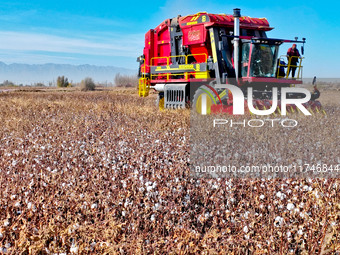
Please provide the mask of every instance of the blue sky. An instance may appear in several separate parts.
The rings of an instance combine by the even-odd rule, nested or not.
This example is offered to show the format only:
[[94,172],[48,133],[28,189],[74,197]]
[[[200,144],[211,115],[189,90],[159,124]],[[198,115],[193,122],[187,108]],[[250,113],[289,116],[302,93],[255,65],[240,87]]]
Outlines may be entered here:
[[[33,64],[54,63],[77,64],[110,65],[137,69],[136,57],[142,53],[144,36],[147,30],[155,27],[166,18],[170,18],[179,15],[185,15],[203,11],[214,13],[232,13],[233,8],[241,8],[242,15],[254,17],[266,17],[275,29],[268,33],[268,37],[290,39],[306,37],[308,42],[305,47],[304,78],[313,76],[334,78],[340,76],[339,63],[340,56],[338,44],[340,40],[340,17],[338,13],[340,3],[335,1],[298,1],[294,2],[282,1],[208,1],[194,0],[180,1],[176,0],[168,1],[107,1],[99,0],[95,1],[33,0],[29,1],[3,0],[0,3],[0,61],[7,63],[24,63]],[[282,47],[281,53],[284,54],[290,44]]]

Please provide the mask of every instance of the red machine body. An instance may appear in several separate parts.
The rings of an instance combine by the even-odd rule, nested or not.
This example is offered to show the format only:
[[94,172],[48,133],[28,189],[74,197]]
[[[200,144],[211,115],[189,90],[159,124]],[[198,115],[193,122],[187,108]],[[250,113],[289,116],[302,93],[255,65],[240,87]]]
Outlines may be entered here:
[[[279,48],[282,43],[291,42],[305,44],[305,38],[300,41],[268,38],[266,33],[273,29],[269,24],[266,18],[241,17],[239,9],[234,9],[234,15],[218,14],[213,14],[202,12],[193,15],[181,16],[165,20],[155,28],[148,31],[145,35],[145,45],[141,56],[137,60],[140,64],[139,77],[139,95],[143,97],[148,96],[150,87],[159,92],[158,98],[159,108],[176,108],[196,104],[200,99],[200,90],[196,94],[197,86],[206,86],[205,93],[209,93],[212,102],[227,100],[231,95],[225,91],[213,90],[214,84],[231,84],[239,86],[245,95],[248,87],[252,87],[254,92],[254,99],[263,100],[271,100],[271,88],[276,87],[280,88],[302,83],[302,56],[296,56],[287,57],[286,55],[279,57]],[[302,95],[296,94],[290,96],[298,98]],[[293,76],[297,70],[297,77]],[[303,45],[301,49],[303,55]],[[290,78],[291,70],[293,74]]]
[[[179,26],[183,34],[182,38],[182,46],[187,47],[195,59],[194,63],[201,63],[207,60],[206,56],[213,56],[209,32],[210,27],[222,26],[228,29],[228,31],[233,31],[234,27],[234,19],[233,15],[219,14],[210,14],[205,12],[201,12],[196,14],[177,18]],[[145,62],[141,66],[141,70],[146,73],[150,73],[150,66],[171,65],[172,63],[171,58],[167,64],[167,57],[172,56],[170,34],[171,28],[171,19],[166,19],[154,29],[148,31],[145,36],[145,46],[143,52]],[[262,18],[240,17],[240,28],[245,30],[268,31],[272,30],[266,18]],[[167,80],[157,78],[155,79],[150,79],[150,83],[156,83],[162,80],[165,82],[173,82],[172,78]],[[252,33],[248,32],[249,36],[246,35],[242,38],[251,38]],[[181,81],[186,80],[188,79],[181,79]],[[257,36],[261,36],[260,32]]]

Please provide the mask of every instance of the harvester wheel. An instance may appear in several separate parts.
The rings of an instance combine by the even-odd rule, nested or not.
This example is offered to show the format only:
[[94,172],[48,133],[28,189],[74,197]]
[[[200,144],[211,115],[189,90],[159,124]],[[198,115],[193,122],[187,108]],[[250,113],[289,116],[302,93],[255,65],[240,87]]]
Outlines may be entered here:
[[204,110],[206,115],[207,113],[207,115],[211,113],[211,105],[216,104],[216,101],[214,93],[207,87],[205,86],[201,86],[201,87],[197,89],[193,97],[193,100],[192,107],[197,110],[195,111],[200,114],[204,114],[203,113]]
[[163,110],[165,109],[164,100],[164,94],[165,93],[161,92],[157,95],[156,103],[156,107],[160,108],[159,109],[159,110]]

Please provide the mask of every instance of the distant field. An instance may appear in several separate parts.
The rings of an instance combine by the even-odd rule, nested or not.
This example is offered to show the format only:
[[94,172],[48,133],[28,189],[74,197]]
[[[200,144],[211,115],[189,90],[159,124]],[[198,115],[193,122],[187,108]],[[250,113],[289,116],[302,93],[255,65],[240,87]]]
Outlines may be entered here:
[[[89,254],[192,254],[200,252],[204,254],[333,254],[340,251],[340,179],[273,180],[193,179],[189,178],[189,134],[190,110],[183,110],[159,112],[154,105],[155,95],[145,98],[139,98],[135,89],[105,89],[93,92],[80,92],[74,89],[59,90],[34,88],[25,88],[25,91],[9,91],[0,93],[0,253],[5,251],[10,254],[56,254],[60,253]],[[340,104],[340,91],[335,87],[323,87],[321,101],[329,112],[330,121],[338,120]]]

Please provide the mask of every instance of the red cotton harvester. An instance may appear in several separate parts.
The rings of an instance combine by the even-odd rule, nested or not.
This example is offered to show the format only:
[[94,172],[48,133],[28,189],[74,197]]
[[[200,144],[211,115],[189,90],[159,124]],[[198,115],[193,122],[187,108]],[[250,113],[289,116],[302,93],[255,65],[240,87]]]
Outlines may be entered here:
[[[139,96],[144,97],[149,96],[149,90],[153,89],[159,92],[157,103],[160,109],[167,108],[183,108],[187,106],[196,106],[198,113],[201,109],[202,95],[210,95],[204,102],[208,106],[207,112],[214,111],[218,105],[232,106],[232,95],[229,90],[217,88],[216,84],[230,84],[237,85],[242,91],[247,102],[247,88],[252,87],[252,99],[254,108],[260,110],[269,108],[272,102],[272,91],[275,86],[278,90],[278,97],[280,101],[280,92],[283,87],[291,87],[302,83],[302,56],[278,56],[280,45],[284,43],[302,44],[301,49],[301,55],[304,54],[305,37],[300,42],[297,37],[293,40],[268,38],[266,33],[273,29],[269,24],[266,18],[259,18],[241,17],[240,9],[234,9],[234,15],[218,14],[211,14],[203,12],[183,17],[179,16],[171,19],[166,19],[154,29],[149,30],[145,36],[145,43],[143,54],[136,60],[140,63],[139,72]],[[318,111],[322,108],[320,102],[316,100],[320,94],[316,87],[310,101],[304,105],[310,109]],[[303,98],[306,94],[298,93],[289,93],[286,98]],[[230,108],[226,107],[217,108],[226,112],[230,112]],[[288,111],[296,110],[292,105]],[[297,77],[288,77],[295,73]]]

